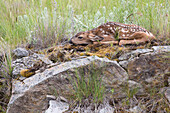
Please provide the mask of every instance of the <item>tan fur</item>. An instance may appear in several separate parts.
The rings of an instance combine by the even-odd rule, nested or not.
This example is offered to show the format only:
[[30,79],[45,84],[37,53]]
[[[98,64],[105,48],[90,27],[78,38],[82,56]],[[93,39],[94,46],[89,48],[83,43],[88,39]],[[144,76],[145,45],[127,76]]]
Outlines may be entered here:
[[134,44],[145,43],[155,39],[157,39],[153,36],[154,35],[145,29],[139,26],[135,25],[130,25],[114,22],[109,22],[104,24],[98,27],[91,30],[85,32],[81,32],[77,33],[74,37],[71,38],[70,42],[76,45],[80,45],[83,44],[88,45],[86,44],[91,44],[99,42],[105,44],[110,43],[122,45],[130,44]]

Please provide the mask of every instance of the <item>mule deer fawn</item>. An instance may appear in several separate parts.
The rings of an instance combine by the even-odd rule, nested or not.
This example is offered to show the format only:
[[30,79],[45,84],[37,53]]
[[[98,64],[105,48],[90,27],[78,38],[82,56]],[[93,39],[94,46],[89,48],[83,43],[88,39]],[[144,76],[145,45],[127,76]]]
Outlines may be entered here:
[[88,31],[84,32],[80,32],[78,33],[70,39],[70,43],[77,45],[84,45],[100,43],[103,44],[109,44],[109,43],[121,45],[136,44],[140,44],[152,41],[152,40],[156,39],[152,33],[141,27],[136,25],[132,25],[124,24],[116,22],[108,22],[104,24],[103,24],[98,27]]

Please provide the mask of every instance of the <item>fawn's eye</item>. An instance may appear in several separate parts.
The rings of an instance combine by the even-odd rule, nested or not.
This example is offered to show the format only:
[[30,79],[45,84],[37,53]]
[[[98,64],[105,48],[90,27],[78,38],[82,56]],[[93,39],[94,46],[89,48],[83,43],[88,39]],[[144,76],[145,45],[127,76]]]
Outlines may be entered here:
[[82,39],[84,37],[78,37],[78,39]]

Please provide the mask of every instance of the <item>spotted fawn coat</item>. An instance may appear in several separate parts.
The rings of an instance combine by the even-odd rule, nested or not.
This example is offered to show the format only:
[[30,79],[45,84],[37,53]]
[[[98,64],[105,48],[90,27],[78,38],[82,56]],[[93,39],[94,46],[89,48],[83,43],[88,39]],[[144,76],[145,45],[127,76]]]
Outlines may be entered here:
[[88,31],[84,32],[80,32],[78,33],[70,39],[70,43],[77,45],[85,45],[99,43],[103,44],[107,44],[109,43],[121,45],[134,44],[139,44],[143,43],[150,42],[150,41],[155,39],[154,35],[152,33],[141,27],[136,25],[131,25],[114,22],[108,22],[104,24],[103,24],[98,27]]

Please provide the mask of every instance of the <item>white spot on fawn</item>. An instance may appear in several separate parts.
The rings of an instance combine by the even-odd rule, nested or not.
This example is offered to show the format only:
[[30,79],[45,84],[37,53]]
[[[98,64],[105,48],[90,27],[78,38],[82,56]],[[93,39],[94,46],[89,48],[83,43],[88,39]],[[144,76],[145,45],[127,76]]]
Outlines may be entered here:
[[127,28],[122,28],[122,32],[126,33],[127,32],[129,31],[125,29]]
[[109,35],[104,34],[106,35],[102,35],[106,37]]
[[151,34],[150,32],[150,36],[153,36],[152,32]]
[[150,33],[148,32],[145,33],[148,35],[150,35]]
[[115,31],[113,30],[110,31],[113,33],[115,33]]
[[135,32],[135,29],[132,29],[133,32]]

